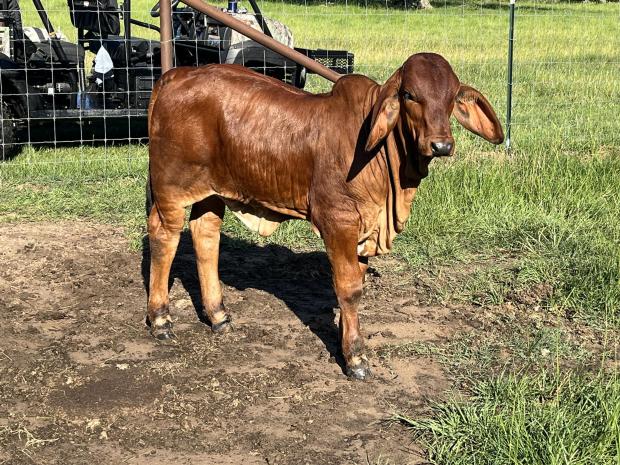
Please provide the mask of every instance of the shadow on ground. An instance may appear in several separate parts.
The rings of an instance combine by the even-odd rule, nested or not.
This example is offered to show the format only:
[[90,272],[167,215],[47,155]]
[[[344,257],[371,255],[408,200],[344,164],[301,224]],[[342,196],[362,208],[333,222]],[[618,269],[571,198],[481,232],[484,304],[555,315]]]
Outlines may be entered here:
[[[344,373],[345,363],[340,350],[339,331],[333,320],[333,309],[338,305],[332,285],[330,264],[324,252],[306,252],[296,253],[284,246],[273,244],[261,246],[222,234],[220,246],[220,279],[223,285],[232,287],[239,291],[255,289],[271,294],[285,303],[302,323],[312,331],[322,341],[330,355],[339,365]],[[172,266],[169,284],[170,290],[176,278],[180,281],[192,300],[198,318],[202,318],[202,302],[195,255],[190,232],[184,231]],[[142,251],[142,273],[145,289],[148,294],[150,256],[147,236],[144,237]],[[224,301],[226,304],[226,292],[224,288]]]

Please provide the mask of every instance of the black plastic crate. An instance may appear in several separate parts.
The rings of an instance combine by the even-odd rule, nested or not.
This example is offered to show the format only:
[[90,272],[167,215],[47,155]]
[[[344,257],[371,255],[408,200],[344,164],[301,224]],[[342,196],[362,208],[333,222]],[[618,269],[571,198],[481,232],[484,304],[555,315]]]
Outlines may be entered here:
[[157,79],[150,75],[143,76],[137,76],[135,83],[135,96],[136,100],[135,105],[136,108],[147,108],[150,100],[152,89]]
[[336,50],[321,50],[323,49],[312,50],[300,48],[296,48],[297,51],[313,59],[336,72],[342,74],[350,74],[354,72],[354,54],[346,51]]

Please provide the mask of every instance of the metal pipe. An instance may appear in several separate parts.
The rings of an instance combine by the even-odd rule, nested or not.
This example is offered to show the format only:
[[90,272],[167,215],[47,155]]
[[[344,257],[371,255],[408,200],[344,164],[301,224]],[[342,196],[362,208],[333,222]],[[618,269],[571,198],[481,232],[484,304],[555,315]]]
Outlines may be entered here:
[[125,55],[127,70],[127,74],[129,71],[131,56],[132,47],[131,34],[131,0],[125,0],[123,4],[123,14],[124,28],[125,50]]
[[259,23],[263,32],[268,36],[273,38],[273,36],[267,25],[265,20],[259,7],[255,0],[249,0],[249,2],[254,12],[255,16],[255,17]]
[[[319,75],[332,82],[336,82],[342,75],[332,70],[312,59],[281,43],[259,31],[236,19],[217,8],[209,5],[200,0],[180,0],[185,4],[199,11],[242,34],[258,43],[291,60],[305,67],[309,70]],[[163,5],[168,2],[164,1],[161,5],[161,18],[165,17],[170,18],[169,5],[168,6],[168,13],[164,12]],[[163,51],[163,46],[165,39],[163,24],[162,19],[162,73],[164,72],[163,67],[164,54]]]
[[63,63],[68,63],[68,60],[64,51],[60,45],[59,40],[56,35],[55,31],[40,0],[33,0],[33,3],[42,22],[47,32],[50,37],[50,41],[51,45],[59,60]]
[[161,37],[160,39],[161,71],[162,75],[173,67],[173,54],[172,31],[171,4],[170,0],[160,0],[160,33]]
[[511,151],[511,127],[512,105],[513,77],[513,53],[514,31],[515,9],[515,4],[516,0],[510,0],[509,36],[508,53],[508,66],[507,89],[507,101],[506,124],[506,141],[505,146],[507,151]]
[[131,18],[130,20],[131,24],[133,24],[141,27],[159,32],[160,32],[160,28],[152,24]]

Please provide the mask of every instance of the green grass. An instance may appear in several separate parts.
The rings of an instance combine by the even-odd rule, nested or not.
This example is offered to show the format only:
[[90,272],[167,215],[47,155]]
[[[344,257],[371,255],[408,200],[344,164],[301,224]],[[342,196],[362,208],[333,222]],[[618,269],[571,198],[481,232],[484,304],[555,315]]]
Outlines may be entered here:
[[409,426],[426,446],[431,463],[446,465],[502,465],[517,464],[540,465],[617,465],[620,458],[620,380],[600,374],[593,378],[585,378],[575,374],[543,373],[536,376],[524,376],[504,375],[490,380],[478,381],[472,396],[465,401],[461,399],[435,404],[432,409],[433,417],[418,420],[401,414],[393,418]]
[[387,359],[392,358],[412,358],[428,356],[441,363],[455,383],[461,387],[470,389],[477,384],[476,379],[483,379],[491,377],[496,373],[507,372],[533,375],[543,370],[552,370],[556,368],[581,370],[600,365],[603,360],[614,358],[613,348],[617,341],[604,341],[604,347],[593,350],[590,343],[584,338],[576,338],[568,329],[543,326],[537,328],[533,325],[511,320],[508,325],[511,330],[496,331],[481,339],[476,332],[458,334],[445,342],[415,341],[391,345],[384,345],[377,351],[376,356]]
[[535,152],[521,153],[510,159],[471,158],[435,167],[427,183],[423,185],[413,209],[410,223],[400,238],[397,250],[412,263],[422,267],[425,263],[471,260],[473,255],[491,258],[510,257],[509,277],[500,270],[487,269],[471,275],[467,284],[479,288],[493,282],[501,286],[495,303],[500,303],[505,292],[516,287],[545,283],[552,286],[553,294],[548,306],[573,312],[585,318],[597,315],[616,319],[620,301],[620,204],[615,200],[620,194],[620,160],[617,156],[579,157],[558,153],[550,154]]

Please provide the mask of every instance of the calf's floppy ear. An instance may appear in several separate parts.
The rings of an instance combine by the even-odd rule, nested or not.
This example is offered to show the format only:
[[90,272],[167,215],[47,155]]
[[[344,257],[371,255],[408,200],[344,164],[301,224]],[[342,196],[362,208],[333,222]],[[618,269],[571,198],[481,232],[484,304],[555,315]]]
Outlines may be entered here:
[[400,70],[399,70],[391,76],[381,88],[376,102],[373,104],[371,123],[371,129],[364,149],[368,152],[372,151],[393,129],[397,123],[400,112],[400,105],[398,93],[401,81]]
[[469,86],[462,84],[456,98],[453,114],[461,125],[470,131],[482,137],[493,144],[501,144],[504,139],[504,135],[502,127],[491,105],[485,97],[477,90]]

